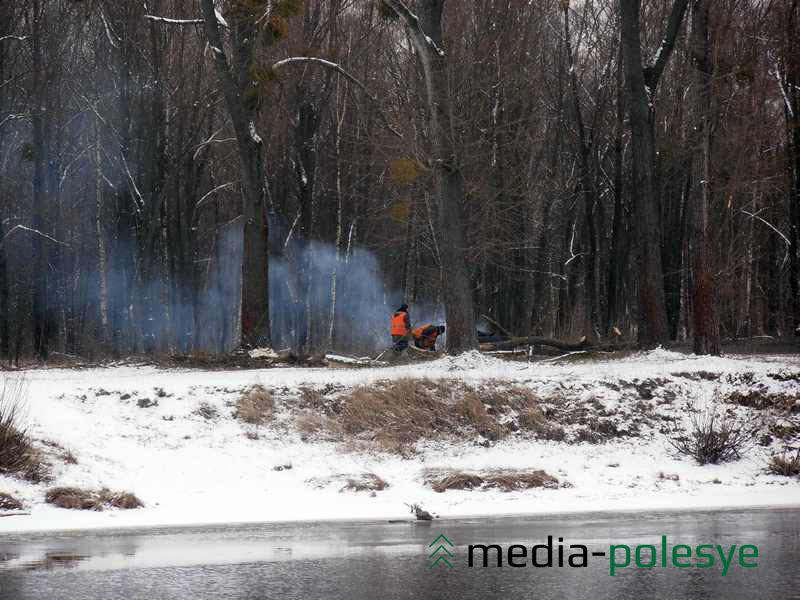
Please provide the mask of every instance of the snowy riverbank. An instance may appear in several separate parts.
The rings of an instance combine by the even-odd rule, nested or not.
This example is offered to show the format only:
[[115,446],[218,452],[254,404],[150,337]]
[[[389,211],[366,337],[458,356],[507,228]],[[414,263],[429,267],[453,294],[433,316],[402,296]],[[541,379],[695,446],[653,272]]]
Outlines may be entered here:
[[[409,518],[405,503],[417,503],[442,516],[646,509],[666,509],[768,505],[800,505],[800,481],[765,473],[769,457],[800,442],[795,433],[800,406],[758,411],[769,419],[764,431],[777,424],[792,432],[754,446],[741,460],[725,464],[700,466],[687,457],[678,456],[666,442],[665,424],[686,418],[688,407],[702,408],[721,394],[754,392],[800,400],[800,356],[700,358],[659,350],[623,358],[561,364],[508,362],[476,354],[410,366],[375,369],[306,369],[280,368],[251,371],[160,370],[152,367],[120,367],[79,370],[38,370],[4,375],[27,380],[27,420],[36,443],[55,442],[75,457],[75,465],[52,456],[52,482],[36,485],[0,475],[0,489],[24,501],[28,515],[0,518],[0,532],[256,521]],[[292,405],[302,387],[334,396],[346,389],[401,378],[456,380],[475,386],[515,385],[529,388],[535,394],[596,411],[623,430],[636,426],[636,435],[617,435],[591,441],[577,441],[569,424],[565,441],[554,441],[513,434],[491,444],[479,436],[419,443],[414,453],[403,456],[366,448],[337,439],[304,435],[294,425]],[[471,472],[541,469],[570,485],[557,489],[433,491],[425,482],[425,474],[438,469]],[[79,511],[56,508],[44,503],[45,490],[55,485],[133,491],[146,505],[134,510]],[[257,383],[272,391],[277,404],[274,420],[262,426],[245,424],[233,417],[235,403],[245,390]],[[381,491],[341,491],[343,480],[374,473],[389,485]]]

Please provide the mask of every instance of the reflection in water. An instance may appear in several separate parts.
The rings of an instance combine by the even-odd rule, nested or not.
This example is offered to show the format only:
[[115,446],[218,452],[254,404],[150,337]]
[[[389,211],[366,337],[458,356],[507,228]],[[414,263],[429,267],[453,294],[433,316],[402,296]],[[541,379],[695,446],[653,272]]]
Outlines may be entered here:
[[[463,521],[437,521],[432,524],[344,523],[266,525],[121,532],[63,534],[55,539],[46,535],[18,536],[0,540],[0,554],[10,558],[0,563],[0,598],[174,599],[199,598],[251,599],[260,598],[347,600],[365,598],[392,600],[423,598],[450,600],[465,598],[588,598],[597,599],[682,598],[797,598],[800,580],[796,565],[800,555],[800,510],[762,511],[605,515],[512,518]],[[583,543],[593,550],[607,550],[609,544],[654,544],[665,534],[671,544],[756,544],[759,549],[759,568],[746,570],[735,564],[724,578],[718,565],[710,569],[624,568],[613,578],[608,575],[608,558],[592,559],[587,568],[468,568],[466,554],[469,543],[523,544],[529,547],[546,539],[548,535],[561,536],[569,543]],[[454,568],[429,568],[427,544],[443,531],[454,544]]]
[[48,570],[56,568],[67,568],[76,566],[80,562],[89,558],[87,555],[55,552],[47,552],[42,559],[30,561],[23,561],[20,566],[27,570],[38,570],[43,569]]

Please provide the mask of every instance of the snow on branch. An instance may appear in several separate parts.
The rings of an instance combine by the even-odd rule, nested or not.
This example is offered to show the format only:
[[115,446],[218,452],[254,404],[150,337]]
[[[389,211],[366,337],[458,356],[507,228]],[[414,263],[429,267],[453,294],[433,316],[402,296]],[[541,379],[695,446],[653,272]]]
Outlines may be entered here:
[[790,118],[795,118],[793,107],[785,86],[784,83],[784,79],[780,71],[780,68],[778,62],[774,57],[771,52],[767,52],[769,56],[773,61],[775,69],[771,72],[775,77],[784,101],[785,106]]
[[764,224],[781,237],[785,244],[786,244],[787,248],[791,248],[791,243],[788,237],[779,230],[772,224],[761,217],[756,213],[752,213],[747,211],[743,209],[740,209],[740,213],[741,212],[750,217],[758,220]]
[[443,49],[434,42],[423,30],[418,17],[414,12],[410,10],[403,0],[383,0],[386,5],[394,11],[396,15],[404,20],[408,28],[412,30],[415,36],[440,56],[444,57],[445,53]]
[[361,89],[364,94],[377,106],[380,114],[384,121],[386,127],[397,137],[402,138],[402,134],[393,127],[381,107],[378,98],[370,93],[366,86],[358,79],[345,70],[338,64],[324,59],[313,57],[290,57],[280,60],[272,65],[272,71],[275,73],[282,68],[289,65],[298,64],[316,64],[332,70],[336,72]]
[[[171,18],[148,14],[146,14],[143,18],[172,25],[199,25],[204,23],[204,19],[200,18],[190,19],[179,19]],[[218,25],[224,28],[229,28],[229,25],[218,9],[214,8],[214,12]]]
[[675,43],[690,0],[675,0],[669,18],[668,25],[660,46],[651,65],[645,68],[646,82],[654,94],[662,74],[675,46]]
[[11,228],[0,241],[0,246],[3,246],[8,238],[16,231],[25,231],[45,238],[57,244],[69,247],[69,244],[56,239],[49,235],[38,230],[30,228],[24,225],[18,224]]
[[30,36],[5,35],[5,36],[0,37],[0,42],[8,40],[23,41],[24,41],[30,37]]
[[195,210],[199,209],[203,205],[206,200],[217,192],[223,189],[233,186],[237,184],[237,182],[229,182],[217,186],[212,189],[201,197],[199,201],[195,205]]
[[198,25],[203,23],[203,19],[176,19],[146,14],[144,18],[154,21],[174,25]]
[[107,39],[113,48],[119,48],[119,44],[115,42],[114,37],[116,37],[113,32],[106,18],[104,13],[101,8],[100,13],[101,19],[103,23]]

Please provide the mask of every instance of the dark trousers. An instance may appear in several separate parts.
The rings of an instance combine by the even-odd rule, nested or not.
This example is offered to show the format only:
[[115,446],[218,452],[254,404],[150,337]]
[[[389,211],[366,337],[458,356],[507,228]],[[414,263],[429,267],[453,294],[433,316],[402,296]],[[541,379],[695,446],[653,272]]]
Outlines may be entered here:
[[395,351],[400,352],[408,348],[408,342],[407,338],[404,340],[405,336],[397,335],[392,335],[392,340],[394,343],[394,347]]

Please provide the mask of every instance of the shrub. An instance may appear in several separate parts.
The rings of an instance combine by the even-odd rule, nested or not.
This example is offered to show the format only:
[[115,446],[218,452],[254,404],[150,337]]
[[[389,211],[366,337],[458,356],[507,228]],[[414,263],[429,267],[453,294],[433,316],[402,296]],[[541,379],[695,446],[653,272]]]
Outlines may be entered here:
[[40,452],[33,447],[32,442],[22,421],[22,412],[25,391],[24,384],[19,382],[11,383],[5,380],[0,391],[0,473],[12,475],[18,475],[34,483],[46,480],[49,476],[47,464],[43,460]]
[[781,455],[776,455],[771,458],[768,467],[768,471],[773,474],[791,477],[800,475],[800,449],[798,449],[796,454],[793,457],[789,456],[785,453]]
[[274,407],[274,403],[271,392],[262,385],[255,385],[238,399],[236,406],[235,417],[247,423],[258,425],[262,424],[272,418]]
[[738,459],[745,452],[754,446],[760,429],[752,419],[738,416],[734,413],[721,414],[715,407],[702,412],[694,412],[691,417],[689,426],[685,428],[674,427],[668,440],[669,444],[681,454],[691,456],[700,464],[715,464]]

